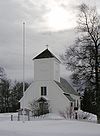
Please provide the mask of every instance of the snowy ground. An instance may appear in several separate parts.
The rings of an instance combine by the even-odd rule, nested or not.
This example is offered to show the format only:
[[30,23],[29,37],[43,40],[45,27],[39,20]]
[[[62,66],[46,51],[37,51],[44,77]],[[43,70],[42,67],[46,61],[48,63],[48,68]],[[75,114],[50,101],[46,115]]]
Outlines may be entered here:
[[10,115],[8,114],[0,114],[0,136],[100,136],[100,125],[99,125],[95,123],[85,122],[73,120],[65,120],[57,117],[56,121],[55,119],[49,120],[51,119],[41,120],[27,121],[24,123],[21,121],[10,121]]
[[0,124],[0,136],[100,136],[100,125],[94,123],[90,123],[77,121],[59,120],[43,120],[39,121],[39,120],[37,121],[28,121],[24,123],[20,121],[21,122],[16,121],[10,122],[12,121],[1,121]]

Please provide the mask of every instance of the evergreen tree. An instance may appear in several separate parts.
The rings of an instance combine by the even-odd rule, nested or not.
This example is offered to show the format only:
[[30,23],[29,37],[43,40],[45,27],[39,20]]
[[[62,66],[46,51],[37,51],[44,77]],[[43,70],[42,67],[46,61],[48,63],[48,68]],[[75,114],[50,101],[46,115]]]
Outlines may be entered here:
[[[4,69],[0,67],[0,112],[13,112],[17,111],[20,107],[19,106],[19,100],[22,98],[23,94],[23,83],[21,82],[15,81],[13,85],[12,84],[10,80],[8,79],[7,78],[5,72],[5,70]],[[29,84],[27,83],[25,83],[25,90],[28,88]]]
[[[20,108],[19,105],[20,107],[19,103],[19,100],[22,98],[23,94],[23,83],[21,82],[15,81],[11,91],[11,95],[10,99],[11,107],[12,105],[11,111],[15,112],[16,111]],[[29,85],[26,81],[25,86],[25,91],[29,86]]]
[[10,85],[10,81],[8,80],[7,80],[4,68],[0,67],[0,112],[7,112],[9,108],[9,94],[10,90],[9,89]]
[[95,95],[95,91],[89,90],[90,89],[85,89],[83,97],[81,103],[81,109],[84,111],[89,112],[95,114],[96,114],[96,104]]

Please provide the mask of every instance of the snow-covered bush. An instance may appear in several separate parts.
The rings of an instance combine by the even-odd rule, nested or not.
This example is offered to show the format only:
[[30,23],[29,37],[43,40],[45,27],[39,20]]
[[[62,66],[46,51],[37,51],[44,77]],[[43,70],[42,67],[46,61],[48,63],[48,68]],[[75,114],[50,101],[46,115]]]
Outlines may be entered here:
[[[81,110],[79,110],[71,112],[67,109],[67,110],[63,112],[59,112],[60,116],[64,118],[65,119],[73,119],[84,120],[93,122],[97,122],[97,116],[91,113],[85,112]],[[77,116],[77,117],[76,118],[76,116]]]
[[78,117],[78,119],[83,119],[88,121],[97,122],[97,116],[91,113],[85,112],[81,110],[79,110],[77,111]]
[[38,101],[32,101],[34,102],[30,103],[30,107],[32,112],[32,116],[38,116],[43,115],[49,113],[49,104],[44,102],[39,103]]
[[59,111],[60,116],[64,118],[65,119],[73,119],[74,117],[74,112],[71,108],[67,108],[66,111],[63,112]]

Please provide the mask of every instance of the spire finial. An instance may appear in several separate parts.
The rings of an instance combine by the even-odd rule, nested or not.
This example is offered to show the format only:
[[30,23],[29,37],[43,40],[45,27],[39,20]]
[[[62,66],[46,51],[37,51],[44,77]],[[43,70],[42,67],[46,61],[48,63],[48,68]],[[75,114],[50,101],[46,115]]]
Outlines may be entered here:
[[48,45],[46,45],[47,50],[48,49]]

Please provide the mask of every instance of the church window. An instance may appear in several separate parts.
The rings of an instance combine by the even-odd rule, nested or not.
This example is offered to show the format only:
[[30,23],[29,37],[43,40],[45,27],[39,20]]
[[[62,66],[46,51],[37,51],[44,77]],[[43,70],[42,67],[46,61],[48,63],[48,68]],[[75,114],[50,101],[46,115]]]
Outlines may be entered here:
[[47,94],[47,87],[41,87],[41,95],[42,95],[46,96]]
[[73,102],[71,102],[71,108],[73,106]]
[[77,99],[77,107],[79,107],[79,103]]

